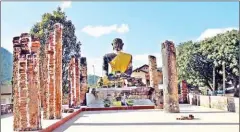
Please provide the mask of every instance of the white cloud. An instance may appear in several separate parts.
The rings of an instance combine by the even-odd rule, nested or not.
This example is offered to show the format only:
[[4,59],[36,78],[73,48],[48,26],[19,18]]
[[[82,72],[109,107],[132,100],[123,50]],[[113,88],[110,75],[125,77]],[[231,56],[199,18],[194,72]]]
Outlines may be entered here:
[[197,40],[198,41],[204,40],[204,39],[213,37],[217,35],[218,34],[224,33],[228,31],[236,29],[234,30],[238,30],[238,28],[234,27],[228,27],[230,28],[226,28],[212,29],[208,29],[203,32]]
[[[157,66],[160,67],[162,66],[162,61],[161,54],[160,52],[158,53],[153,53],[149,54],[147,53],[143,54],[133,55],[133,69],[137,68],[145,64],[148,64],[148,55],[152,55],[156,57],[157,59]],[[94,74],[93,69],[93,64],[95,68],[95,75],[102,76],[102,65],[103,61],[102,57],[98,57],[100,58],[87,58],[88,68],[88,74]]]
[[109,34],[114,32],[122,34],[128,32],[129,32],[129,28],[127,24],[122,24],[118,26],[117,24],[113,24],[115,25],[105,26],[101,26],[103,25],[97,26],[93,26],[89,25],[83,28],[82,31],[83,32],[91,36],[95,37],[99,37],[103,35]]
[[70,1],[64,1],[63,3],[62,1],[60,8],[61,6],[62,10],[69,8],[71,8],[72,2]]

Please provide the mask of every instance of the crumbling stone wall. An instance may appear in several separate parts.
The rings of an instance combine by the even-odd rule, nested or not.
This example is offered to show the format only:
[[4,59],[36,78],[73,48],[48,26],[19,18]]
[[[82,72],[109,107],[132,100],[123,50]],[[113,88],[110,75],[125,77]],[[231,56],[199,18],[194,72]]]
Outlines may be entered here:
[[80,94],[81,100],[80,98],[81,104],[85,99],[85,95],[88,89],[87,78],[87,62],[86,57],[81,57],[80,62]]
[[69,107],[75,107],[80,105],[80,76],[79,63],[78,59],[73,56],[72,57],[69,64],[69,77],[68,75],[69,79],[70,86],[69,89]]
[[33,36],[31,36],[27,33],[22,33],[20,37],[13,37],[14,59],[13,72],[14,105],[14,121],[13,126],[14,131],[29,131],[40,130],[42,126],[41,125],[41,103],[40,90],[39,67],[39,62],[40,44],[39,39]]
[[56,23],[55,25],[54,23],[54,31],[50,33],[49,38],[47,45],[46,51],[47,55],[47,66],[48,74],[46,75],[47,79],[47,84],[45,94],[46,106],[44,109],[44,118],[47,119],[58,119],[62,118],[62,28],[63,28],[61,24],[60,23]]
[[154,90],[154,94],[153,97],[156,102],[156,105],[159,106],[160,106],[160,102],[162,102],[161,100],[161,96],[160,89],[158,87],[159,82],[157,67],[157,61],[155,56],[148,55],[150,56],[148,56],[149,62],[149,73],[150,83],[150,87],[152,87],[156,90]]
[[163,90],[164,96],[164,110],[165,112],[176,113],[180,112],[179,108],[178,91],[178,86],[177,82],[178,80],[177,76],[176,57],[176,50],[173,42],[169,41],[164,41],[166,42],[162,43],[162,59],[163,69],[162,67],[163,75],[163,80],[164,92]]

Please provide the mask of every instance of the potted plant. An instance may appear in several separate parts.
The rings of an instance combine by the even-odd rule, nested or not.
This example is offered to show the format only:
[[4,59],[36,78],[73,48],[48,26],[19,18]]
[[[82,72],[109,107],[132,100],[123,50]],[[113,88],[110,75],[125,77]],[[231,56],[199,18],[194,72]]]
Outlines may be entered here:
[[103,102],[104,102],[104,107],[110,107],[111,102],[110,101],[109,99],[105,99]]
[[129,99],[127,102],[128,107],[129,106],[133,106],[134,102],[134,100],[133,99]]

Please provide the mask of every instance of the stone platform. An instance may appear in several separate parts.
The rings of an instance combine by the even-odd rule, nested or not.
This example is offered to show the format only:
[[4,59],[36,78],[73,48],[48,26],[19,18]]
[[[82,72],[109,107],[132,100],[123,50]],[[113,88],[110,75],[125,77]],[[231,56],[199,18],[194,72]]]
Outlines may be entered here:
[[[167,132],[167,131],[174,132],[182,132],[180,131],[189,132],[239,132],[239,114],[216,109],[206,108],[199,106],[194,106],[187,104],[181,104],[180,109],[181,113],[166,113],[161,110],[156,109],[148,110],[131,110],[121,111],[117,110],[107,111],[90,111],[82,112],[70,120],[60,127],[53,131],[56,132],[75,132],[79,131],[96,132],[134,132],[132,131],[141,132],[160,132],[158,131]],[[196,119],[192,120],[176,120],[176,117],[188,115],[193,114]]]

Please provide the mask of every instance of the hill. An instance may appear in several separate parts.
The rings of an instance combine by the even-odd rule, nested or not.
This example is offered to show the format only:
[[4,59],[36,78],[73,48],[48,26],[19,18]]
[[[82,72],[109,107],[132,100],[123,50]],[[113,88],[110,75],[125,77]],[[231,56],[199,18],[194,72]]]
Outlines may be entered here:
[[11,53],[7,50],[1,47],[0,48],[0,61],[1,59],[0,66],[0,83],[3,83],[11,81],[12,77],[12,72],[13,68],[12,70],[13,62],[13,57]]
[[99,78],[99,76],[93,75],[89,74],[91,75],[88,75],[88,85],[92,85],[96,84],[96,83]]

